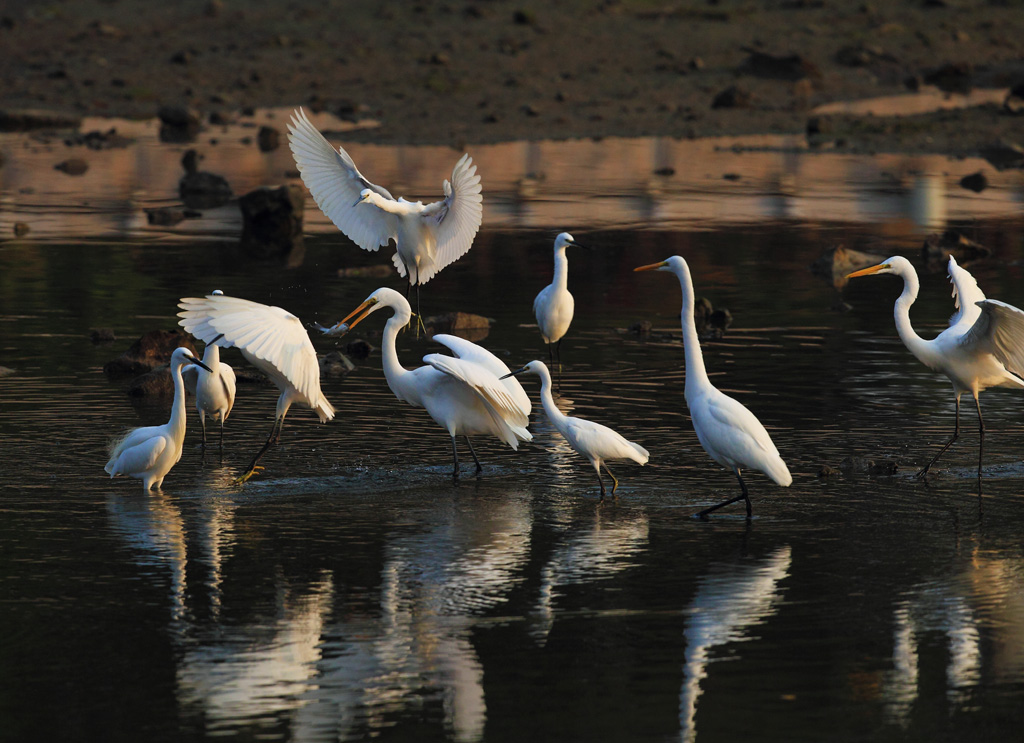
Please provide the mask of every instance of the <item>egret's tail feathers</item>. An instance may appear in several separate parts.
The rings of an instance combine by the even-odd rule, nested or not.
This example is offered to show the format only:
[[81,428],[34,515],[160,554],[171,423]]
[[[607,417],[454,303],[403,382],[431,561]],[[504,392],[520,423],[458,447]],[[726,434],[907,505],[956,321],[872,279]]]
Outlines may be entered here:
[[335,409],[331,403],[324,397],[321,397],[320,399],[314,407],[314,409],[319,418],[321,423],[325,423],[335,417]]
[[630,446],[634,450],[636,455],[630,458],[642,465],[646,464],[649,460],[649,452],[643,447],[636,443],[627,441]]
[[781,457],[777,456],[773,460],[769,461],[763,471],[770,479],[778,485],[785,487],[791,486],[793,479],[787,466]]

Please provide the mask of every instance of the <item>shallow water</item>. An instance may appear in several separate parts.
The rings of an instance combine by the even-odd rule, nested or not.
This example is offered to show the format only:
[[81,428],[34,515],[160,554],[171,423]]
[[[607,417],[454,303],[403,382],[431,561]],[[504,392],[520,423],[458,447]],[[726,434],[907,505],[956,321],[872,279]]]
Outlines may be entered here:
[[[921,239],[912,187],[884,188],[885,178],[851,179],[849,172],[885,172],[878,160],[848,161],[837,191],[803,209],[764,214],[743,207],[773,199],[766,181],[707,195],[703,217],[631,206],[624,217],[605,207],[651,200],[633,187],[570,198],[498,189],[492,213],[518,214],[484,228],[470,254],[423,287],[424,314],[459,309],[495,319],[484,344],[515,366],[545,354],[530,313],[532,297],[549,280],[552,237],[566,228],[595,250],[569,255],[577,315],[564,343],[560,403],[567,411],[611,425],[652,452],[650,465],[618,464],[619,499],[600,502],[592,470],[535,414],[533,440],[516,452],[492,442],[477,442],[485,472],[452,485],[448,437],[422,412],[395,401],[384,381],[376,351],[351,374],[322,381],[339,416],[323,426],[307,411],[294,408],[263,475],[241,487],[231,484],[270,431],[276,391],[245,384],[226,429],[224,454],[200,453],[194,412],[184,455],[158,493],[143,495],[137,481],[106,479],[104,447],[123,428],[166,420],[167,401],[133,404],[122,381],[105,379],[101,367],[147,329],[174,327],[177,298],[212,289],[284,306],[307,322],[334,323],[382,283],[399,288],[399,279],[338,278],[337,269],[388,260],[360,252],[323,225],[311,229],[301,266],[241,259],[224,220],[205,222],[190,235],[141,228],[140,206],[173,201],[173,186],[147,187],[139,204],[78,208],[86,194],[5,189],[5,204],[36,201],[49,229],[0,245],[0,362],[15,372],[0,379],[0,594],[1,740],[392,740],[811,740],[953,740],[1011,740],[1019,731],[1024,688],[1024,551],[1020,537],[1024,439],[1018,394],[993,390],[982,397],[987,428],[983,493],[973,475],[978,450],[973,411],[965,404],[964,435],[925,484],[911,475],[952,431],[949,385],[910,357],[891,325],[896,279],[864,279],[843,291],[852,311],[835,312],[836,290],[809,272],[810,262],[838,243],[879,253],[918,255]],[[755,519],[747,523],[740,508],[700,523],[691,513],[735,493],[735,481],[701,451],[685,411],[678,283],[669,275],[630,270],[676,253],[689,259],[699,294],[733,313],[732,329],[702,347],[713,382],[745,402],[765,423],[795,476],[789,490],[750,474]],[[981,202],[959,193],[939,194],[939,215],[995,249],[995,259],[970,266],[988,295],[1022,306],[1020,192],[1010,182]],[[922,293],[911,315],[924,336],[939,331],[953,309],[943,273],[922,273]],[[405,333],[398,352],[408,367],[438,346]],[[966,221],[966,202],[1011,204],[998,220]],[[717,180],[750,164],[747,152],[707,167]],[[384,320],[377,314],[354,332],[376,344]],[[112,327],[119,340],[94,346],[89,329]],[[870,474],[865,461],[897,463],[895,475]],[[799,173],[821,166],[805,154],[788,156]],[[654,323],[649,338],[627,330],[642,319]],[[154,144],[133,157],[172,157]],[[316,337],[320,352],[348,342]],[[578,148],[615,160],[596,142]],[[854,462],[828,479],[819,469]],[[583,216],[603,214],[596,230]],[[523,380],[536,402],[536,379]],[[687,203],[685,187],[669,203]]]

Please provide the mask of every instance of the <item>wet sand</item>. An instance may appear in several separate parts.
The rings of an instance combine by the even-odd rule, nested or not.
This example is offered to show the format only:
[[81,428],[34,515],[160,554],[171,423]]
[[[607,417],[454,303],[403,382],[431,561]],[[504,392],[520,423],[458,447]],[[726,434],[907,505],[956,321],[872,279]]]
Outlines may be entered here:
[[[843,3],[826,0],[683,2],[535,2],[281,3],[270,0],[195,0],[178,4],[145,0],[76,0],[42,5],[28,0],[8,0],[0,13],[0,108],[48,110],[83,115],[152,117],[162,105],[188,105],[206,122],[213,113],[229,118],[254,107],[303,105],[340,114],[344,118],[377,120],[381,126],[347,135],[347,139],[387,143],[461,145],[516,140],[658,135],[681,138],[746,133],[804,133],[822,103],[904,93],[931,82],[946,90],[1007,88],[1024,81],[1024,13],[1019,3],[944,0]],[[933,151],[967,155],[1000,138],[1019,139],[1023,119],[993,104],[962,113],[892,119],[818,120],[821,145],[893,151]]]

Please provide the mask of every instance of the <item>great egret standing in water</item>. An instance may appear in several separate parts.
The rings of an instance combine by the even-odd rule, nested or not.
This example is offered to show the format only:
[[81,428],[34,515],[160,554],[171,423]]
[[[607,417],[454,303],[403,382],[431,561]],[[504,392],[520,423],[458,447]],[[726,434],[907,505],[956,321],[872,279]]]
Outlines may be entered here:
[[[205,418],[208,413],[213,421],[220,421],[220,447],[223,451],[224,424],[233,407],[236,391],[236,376],[232,367],[220,360],[219,346],[212,343],[205,346],[203,357],[203,363],[210,373],[202,373],[200,367],[193,364],[186,365],[182,370],[182,375],[186,388],[196,397],[196,408],[198,412],[202,430],[202,448],[206,448],[206,435]],[[214,290],[213,295],[222,295],[221,290]]]
[[482,220],[482,202],[480,178],[468,154],[464,154],[453,168],[451,181],[443,181],[443,200],[427,204],[394,198],[385,188],[373,184],[362,175],[344,148],[335,149],[312,124],[301,107],[294,114],[288,127],[290,147],[303,181],[321,209],[342,232],[364,250],[374,251],[394,240],[397,248],[393,261],[400,275],[408,278],[408,287],[417,286],[417,315],[419,311],[419,286],[466,253],[471,247]]
[[[533,306],[539,329],[544,340],[548,347],[550,364],[554,366],[556,355],[560,366],[560,344],[572,321],[574,312],[574,298],[568,290],[568,263],[566,252],[567,246],[580,246],[568,232],[562,232],[556,238],[554,244],[554,270],[553,281],[536,296]],[[551,349],[555,344],[555,354]]]
[[706,373],[693,314],[695,295],[688,265],[681,256],[673,256],[665,261],[636,268],[635,271],[657,270],[673,272],[679,280],[682,292],[682,325],[686,370],[684,393],[698,439],[705,450],[715,461],[729,469],[736,475],[742,490],[741,495],[700,511],[697,516],[702,517],[722,507],[741,500],[745,500],[747,517],[751,517],[752,509],[746,485],[740,471],[745,468],[761,471],[779,486],[788,487],[792,482],[791,474],[763,425],[748,409],[735,399],[724,394],[712,385]]
[[594,468],[599,482],[602,500],[607,492],[601,474],[601,465],[612,479],[612,495],[614,496],[619,483],[607,464],[607,459],[630,459],[643,466],[649,460],[649,452],[641,446],[628,440],[607,426],[577,417],[564,415],[556,405],[551,393],[552,379],[547,366],[539,360],[535,360],[502,378],[529,372],[541,378],[541,399],[544,410],[551,423],[576,451],[588,459]]
[[398,399],[422,408],[451,436],[455,479],[459,477],[459,467],[456,436],[464,436],[476,464],[477,475],[482,469],[469,436],[480,434],[492,435],[516,450],[519,440],[529,440],[533,437],[527,430],[531,405],[528,397],[516,378],[498,380],[510,371],[502,361],[485,349],[465,339],[443,334],[434,335],[433,339],[448,347],[456,357],[430,353],[422,359],[428,365],[411,370],[404,368],[398,359],[396,341],[399,330],[408,324],[412,315],[409,303],[400,293],[388,288],[379,288],[338,324],[324,332],[335,334],[352,329],[373,312],[386,307],[393,309],[393,315],[387,320],[381,341],[383,370],[389,387]]
[[202,298],[182,298],[179,303],[179,324],[189,333],[210,345],[239,348],[246,360],[264,372],[281,391],[277,404],[274,425],[266,443],[254,457],[247,472],[238,478],[238,482],[245,482],[261,468],[257,464],[266,451],[279,440],[285,416],[293,403],[307,404],[317,415],[322,423],[334,418],[335,409],[321,392],[319,365],[315,350],[299,318],[281,308],[223,295],[212,294]]
[[908,310],[919,294],[919,279],[910,261],[900,256],[893,256],[882,263],[849,274],[847,278],[880,274],[894,274],[903,279],[904,288],[894,305],[895,323],[899,337],[915,357],[928,367],[946,375],[952,383],[955,399],[956,416],[954,434],[916,476],[921,477],[959,437],[960,396],[967,391],[973,396],[978,414],[980,440],[978,466],[978,478],[981,474],[985,429],[980,407],[979,393],[989,387],[1003,386],[1023,388],[1024,380],[1020,376],[1024,370],[1024,311],[1000,301],[986,299],[973,276],[950,256],[948,267],[957,312],[950,318],[950,326],[932,340],[924,340],[912,328]]
[[174,391],[170,420],[164,425],[135,428],[111,445],[109,453],[110,457],[104,469],[112,478],[122,474],[142,480],[144,492],[161,487],[163,479],[180,459],[186,430],[186,412],[184,384],[181,371],[183,366],[190,362],[210,371],[190,350],[184,347],[177,347],[172,354],[170,365]]

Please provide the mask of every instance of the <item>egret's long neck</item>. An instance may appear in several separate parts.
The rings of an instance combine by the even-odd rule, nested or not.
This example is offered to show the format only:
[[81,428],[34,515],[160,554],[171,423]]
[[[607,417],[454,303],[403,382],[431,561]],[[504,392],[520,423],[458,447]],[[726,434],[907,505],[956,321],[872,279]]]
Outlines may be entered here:
[[402,378],[410,372],[400,364],[397,353],[396,342],[399,331],[409,322],[411,315],[409,311],[396,310],[395,314],[386,323],[382,336],[382,364],[384,373],[390,389],[399,398],[408,401],[407,391]]
[[912,271],[898,273],[904,279],[904,289],[894,304],[894,318],[898,334],[905,345],[917,358],[927,365],[929,364],[927,358],[930,354],[929,342],[919,336],[913,328],[910,321],[909,310],[912,304],[916,301],[919,291],[919,280],[916,272]]
[[567,290],[568,269],[568,262],[565,249],[564,247],[554,252],[554,273],[552,285],[558,289],[563,290]]
[[542,405],[547,416],[554,426],[561,431],[566,421],[566,416],[557,406],[554,401],[551,390],[552,386],[552,379],[549,370],[545,367],[539,367],[536,372],[541,380],[541,391],[540,393]]
[[172,363],[171,370],[174,393],[169,424],[175,433],[179,434],[178,438],[183,441],[186,423],[186,408],[184,384],[181,372],[183,364],[179,363]]
[[701,351],[694,318],[695,294],[688,267],[683,267],[683,275],[679,277],[682,293],[682,301],[681,320],[686,368],[686,373],[684,391],[687,397],[704,387],[710,386]]
[[203,361],[210,369],[212,373],[216,373],[219,366],[219,347],[214,344],[208,344],[204,350]]

